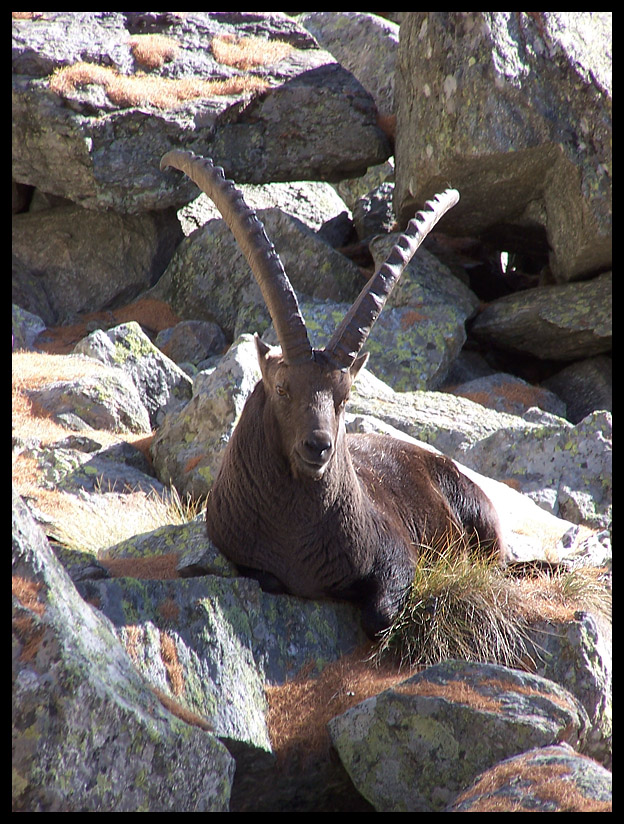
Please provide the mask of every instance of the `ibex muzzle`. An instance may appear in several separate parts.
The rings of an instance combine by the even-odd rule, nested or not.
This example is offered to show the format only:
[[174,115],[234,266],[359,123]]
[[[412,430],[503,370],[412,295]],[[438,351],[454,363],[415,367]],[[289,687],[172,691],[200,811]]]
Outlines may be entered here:
[[310,344],[295,293],[262,224],[235,187],[210,160],[174,150],[163,157],[160,167],[173,166],[185,172],[215,203],[236,238],[261,289],[282,347],[274,350],[256,337],[262,379],[249,397],[231,438],[207,502],[206,520],[209,537],[245,574],[257,578],[265,588],[310,598],[333,597],[354,601],[362,607],[362,625],[371,638],[388,626],[400,608],[413,579],[413,562],[423,546],[447,540],[449,546],[474,544],[490,554],[503,551],[496,514],[488,498],[449,459],[409,443],[378,435],[347,435],[343,415],[353,382],[368,356],[359,354],[395,283],[429,231],[459,199],[454,189],[437,196],[412,220],[387,259],[368,282],[323,350],[314,350]]

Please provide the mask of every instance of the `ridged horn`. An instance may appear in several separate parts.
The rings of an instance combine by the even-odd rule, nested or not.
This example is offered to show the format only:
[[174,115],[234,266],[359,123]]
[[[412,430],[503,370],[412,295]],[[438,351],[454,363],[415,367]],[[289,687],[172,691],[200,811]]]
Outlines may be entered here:
[[427,201],[425,205],[430,211],[419,211],[410,222],[385,261],[367,283],[326,346],[325,354],[335,367],[343,369],[350,367],[366,342],[372,328],[396,283],[425,238],[447,211],[451,209],[459,200],[459,193],[453,189],[449,189],[435,196],[432,201]]
[[304,321],[300,311],[296,295],[273,245],[267,236],[263,225],[253,209],[246,204],[242,195],[233,182],[226,179],[222,168],[214,165],[211,159],[199,156],[190,151],[172,150],[163,155],[160,165],[162,171],[171,166],[185,173],[215,204],[240,247],[262,292],[267,307],[274,323],[285,361],[290,364],[310,360],[313,356]]

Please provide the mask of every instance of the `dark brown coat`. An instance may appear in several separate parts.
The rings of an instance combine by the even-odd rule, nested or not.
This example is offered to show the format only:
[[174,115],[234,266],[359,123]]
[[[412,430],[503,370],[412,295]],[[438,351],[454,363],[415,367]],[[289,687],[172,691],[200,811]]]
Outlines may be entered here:
[[276,328],[282,349],[273,349],[256,338],[262,378],[247,401],[230,441],[207,503],[207,535],[244,574],[257,578],[265,589],[311,598],[341,598],[361,605],[363,627],[371,637],[388,627],[398,612],[413,579],[413,562],[421,551],[467,551],[471,546],[492,554],[504,551],[496,514],[487,496],[446,457],[406,442],[380,435],[346,435],[344,413],[353,381],[368,357],[359,353],[394,284],[428,232],[459,197],[452,189],[427,204],[431,211],[419,212],[382,266],[370,280],[324,349],[311,348],[293,289],[260,222],[231,182],[208,160],[175,150],[164,157],[161,166],[171,165],[186,172],[213,199],[235,235],[259,283]]

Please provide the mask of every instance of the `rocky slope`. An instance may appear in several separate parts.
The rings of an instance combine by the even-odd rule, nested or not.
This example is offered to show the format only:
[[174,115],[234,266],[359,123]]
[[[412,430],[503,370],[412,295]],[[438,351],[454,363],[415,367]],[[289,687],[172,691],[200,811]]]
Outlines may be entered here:
[[[400,24],[370,13],[142,12],[13,13],[13,802],[14,811],[496,811],[607,811],[611,796],[611,632],[608,606],[611,556],[610,17],[607,13],[403,12]],[[461,189],[461,210],[415,256],[377,324],[348,410],[347,428],[418,441],[449,455],[491,495],[517,564],[554,562],[574,571],[566,579],[514,579],[525,623],[513,663],[493,653],[468,661],[444,654],[417,672],[385,658],[376,666],[352,606],[266,594],[206,540],[200,509],[238,416],[259,375],[251,333],[275,341],[268,314],[241,254],[219,216],[183,176],[159,171],[160,158],[169,148],[190,148],[223,164],[260,215],[297,291],[313,345],[322,345],[413,210],[443,182]]]

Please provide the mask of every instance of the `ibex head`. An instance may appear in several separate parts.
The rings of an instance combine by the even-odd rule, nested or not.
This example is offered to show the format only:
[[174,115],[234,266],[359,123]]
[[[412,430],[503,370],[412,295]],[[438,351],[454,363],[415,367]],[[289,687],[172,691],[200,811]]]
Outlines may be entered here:
[[291,472],[295,478],[308,478],[314,480],[322,478],[344,436],[344,411],[354,379],[367,359],[367,355],[358,356],[349,368],[337,369],[325,356],[324,351],[314,350],[312,358],[294,365],[288,363],[278,349],[273,349],[256,336],[256,341],[266,400],[267,420],[276,422],[274,437],[279,438],[282,453],[289,460]]
[[274,247],[254,211],[248,207],[232,181],[226,180],[222,169],[213,165],[212,160],[174,149],[162,158],[161,169],[172,166],[184,172],[213,200],[240,246],[260,287],[275,327],[281,350],[275,351],[256,338],[266,400],[266,424],[276,430],[271,435],[278,441],[295,477],[317,480],[323,477],[344,437],[344,409],[354,379],[368,358],[360,353],[377,318],[395,284],[426,236],[445,213],[458,202],[459,194],[450,188],[426,204],[430,210],[420,212],[412,219],[387,259],[367,283],[326,346],[319,350],[312,348],[294,291]]

